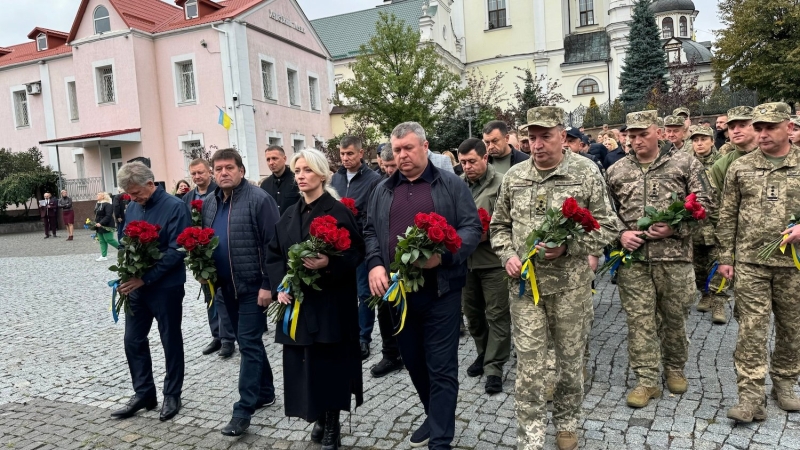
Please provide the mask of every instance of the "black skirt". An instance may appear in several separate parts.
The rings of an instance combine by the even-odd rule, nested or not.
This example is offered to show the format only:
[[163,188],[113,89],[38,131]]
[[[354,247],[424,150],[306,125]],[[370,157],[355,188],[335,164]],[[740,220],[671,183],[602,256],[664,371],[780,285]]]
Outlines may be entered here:
[[309,422],[321,419],[326,411],[351,411],[351,396],[355,395],[356,407],[363,403],[363,382],[359,341],[329,344],[315,343],[309,346],[283,345],[284,396],[285,416],[302,418]]

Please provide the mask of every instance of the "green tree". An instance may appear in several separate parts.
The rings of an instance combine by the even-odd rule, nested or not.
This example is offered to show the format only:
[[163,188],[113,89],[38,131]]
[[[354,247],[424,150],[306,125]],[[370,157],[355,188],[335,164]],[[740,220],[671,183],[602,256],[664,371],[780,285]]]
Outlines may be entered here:
[[603,118],[599,107],[594,97],[591,97],[588,109],[587,109],[582,125],[585,127],[593,127],[598,125],[603,122]]
[[31,198],[37,198],[45,191],[56,192],[59,174],[43,164],[43,156],[39,148],[33,147],[24,152],[14,152],[4,149],[0,149],[0,211],[5,211],[8,205],[13,204],[17,206],[24,205],[27,216],[28,203]]
[[611,105],[609,109],[609,119],[608,117],[609,124],[620,124],[625,122],[626,113],[621,101],[617,97]]
[[634,6],[631,27],[629,34],[629,44],[620,76],[620,87],[622,91],[620,98],[623,102],[636,103],[643,101],[651,89],[658,81],[663,80],[667,72],[667,66],[666,57],[660,42],[660,32],[653,13],[650,9],[651,0],[637,0]]
[[660,115],[665,116],[671,114],[674,109],[681,106],[686,107],[693,111],[699,111],[701,102],[711,94],[712,90],[711,86],[698,87],[697,83],[699,76],[696,71],[695,63],[693,59],[686,64],[670,64],[668,79],[657,81],[646,97],[648,104],[652,105],[652,109],[657,109]]
[[720,21],[727,27],[715,32],[718,48],[711,63],[720,78],[729,80],[732,89],[747,88],[757,90],[762,99],[795,101],[800,100],[800,21],[800,2],[796,0],[719,0]]
[[350,66],[355,78],[341,82],[338,86],[339,96],[333,99],[335,105],[348,107],[349,111],[345,116],[375,124],[383,134],[388,135],[396,124],[406,121],[417,121],[425,128],[432,128],[438,119],[452,114],[467,95],[467,90],[461,87],[460,76],[441,63],[434,45],[419,42],[419,33],[394,16],[381,13],[373,35],[367,45],[360,46],[360,54]]
[[544,75],[540,75],[534,76],[529,68],[514,67],[522,73],[516,77],[522,82],[522,89],[519,84],[515,83],[515,91],[514,98],[517,104],[511,108],[510,112],[515,121],[515,125],[521,125],[527,122],[527,113],[528,109],[541,106],[553,106],[567,101],[565,97],[556,91],[562,84]]
[[327,141],[324,151],[329,161],[334,167],[338,167],[341,163],[339,151],[339,144],[344,137],[349,136],[356,136],[361,139],[364,152],[364,160],[370,161],[377,156],[376,151],[379,144],[387,140],[377,130],[374,126],[370,125],[363,117],[361,120],[347,120],[345,131]]

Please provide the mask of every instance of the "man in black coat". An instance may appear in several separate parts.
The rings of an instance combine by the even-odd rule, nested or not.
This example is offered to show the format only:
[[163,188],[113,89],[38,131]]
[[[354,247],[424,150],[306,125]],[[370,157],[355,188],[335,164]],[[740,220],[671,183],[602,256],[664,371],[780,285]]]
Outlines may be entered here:
[[[207,283],[201,286],[204,295],[209,325],[212,336],[212,342],[203,349],[202,354],[207,355],[219,351],[219,356],[224,359],[231,357],[234,352],[235,335],[229,318],[225,308],[216,308],[222,291],[216,290],[215,298],[212,302],[210,289]],[[185,194],[182,199],[191,210],[191,201],[199,200],[205,202],[208,197],[212,196],[217,187],[212,178],[210,163],[204,159],[195,159],[189,163],[189,172],[196,187]]]
[[272,371],[267,356],[262,337],[265,327],[265,309],[272,300],[270,279],[267,274],[266,264],[268,245],[272,239],[280,216],[275,200],[261,189],[252,185],[244,178],[245,170],[241,156],[235,149],[221,149],[214,154],[211,161],[218,186],[213,196],[208,198],[203,209],[203,225],[214,229],[215,235],[219,237],[219,244],[213,255],[218,274],[218,284],[221,291],[220,305],[226,308],[239,345],[241,360],[238,385],[240,400],[234,404],[232,419],[220,432],[227,436],[239,436],[249,427],[251,417],[257,409],[274,404],[275,396]]
[[44,196],[44,200],[41,201],[39,206],[40,216],[43,220],[45,231],[45,239],[49,238],[52,232],[53,237],[57,237],[56,233],[57,231],[57,218],[58,202],[49,192],[45,192]]
[[507,124],[502,121],[491,121],[484,126],[483,133],[483,139],[489,155],[489,163],[493,165],[497,173],[504,174],[513,166],[523,161],[528,160],[530,156],[513,148],[509,143],[509,132]]
[[287,158],[285,152],[281,146],[275,145],[270,145],[265,152],[265,156],[267,164],[272,174],[262,181],[261,188],[271,196],[275,201],[281,215],[300,199],[300,194],[293,172],[286,167]]
[[125,194],[121,187],[118,194],[113,197],[112,201],[113,215],[116,222],[115,225],[117,232],[117,237],[118,241],[122,239],[125,223],[125,213],[127,206],[130,202],[129,195]]

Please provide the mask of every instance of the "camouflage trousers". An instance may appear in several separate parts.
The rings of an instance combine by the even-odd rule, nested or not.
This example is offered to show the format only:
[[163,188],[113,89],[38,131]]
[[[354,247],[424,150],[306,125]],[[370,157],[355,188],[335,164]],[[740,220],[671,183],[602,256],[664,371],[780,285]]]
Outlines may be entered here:
[[688,316],[689,307],[695,298],[694,275],[692,264],[684,262],[656,262],[652,263],[634,263],[629,267],[622,266],[618,271],[618,282],[621,304],[627,315],[629,364],[636,376],[639,384],[649,387],[661,386],[659,364],[663,363],[664,369],[682,370],[688,358],[688,349],[689,343],[686,333],[686,320]]
[[704,297],[709,296],[713,296],[715,300],[728,301],[727,288],[728,284],[726,281],[726,289],[717,294],[721,282],[723,278],[717,271],[709,284],[709,292],[706,292],[705,286],[712,266],[716,259],[716,247],[696,244],[693,247],[693,264],[695,275],[695,285]]
[[539,305],[534,305],[530,290],[520,298],[516,289],[511,289],[509,301],[513,326],[513,335],[518,361],[515,395],[515,406],[518,425],[518,450],[543,449],[547,424],[547,412],[545,395],[546,363],[548,329],[552,330],[551,340],[555,349],[557,373],[557,379],[553,405],[553,419],[556,430],[576,432],[580,416],[583,397],[583,356],[588,333],[587,312],[593,308],[590,286],[540,297]]
[[794,383],[800,374],[800,293],[800,271],[793,267],[774,267],[736,262],[735,267],[735,312],[739,326],[736,348],[734,354],[734,363],[737,374],[737,384],[740,403],[762,404],[765,396],[764,386],[767,369],[768,346],[771,313],[774,314],[775,341],[769,373],[773,381],[790,380]]
[[[556,363],[554,343],[550,337],[555,333],[552,328],[553,324],[549,322],[548,331],[548,342],[546,362],[548,371],[545,385],[552,388],[555,384],[557,380],[556,371]],[[583,367],[588,367],[591,356],[589,345],[590,343],[589,337],[593,326],[594,314],[593,303],[591,308],[587,310],[587,336],[583,360]],[[588,380],[584,380],[586,383]]]

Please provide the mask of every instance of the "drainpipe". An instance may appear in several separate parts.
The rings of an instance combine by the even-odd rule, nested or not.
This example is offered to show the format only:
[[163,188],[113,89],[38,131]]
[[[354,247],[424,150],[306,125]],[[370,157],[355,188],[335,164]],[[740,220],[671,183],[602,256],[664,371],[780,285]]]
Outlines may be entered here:
[[[219,28],[212,24],[211,28],[225,35],[227,51],[227,63],[231,77],[230,84],[230,91],[232,94],[235,93],[234,83],[233,79],[234,75],[232,69],[232,64],[230,44],[230,37],[228,32]],[[235,121],[233,124],[234,128],[234,132],[236,139],[237,150],[242,151],[239,144],[238,127]],[[231,19],[226,19],[223,23],[229,23]],[[222,106],[227,109],[226,105]]]
[[63,186],[63,182],[61,170],[60,165],[60,159],[59,148],[57,144],[55,147],[56,148],[56,152],[57,158],[56,157],[57,166],[57,170],[59,174],[58,177],[59,190],[59,194],[60,196],[60,191],[64,189]]

